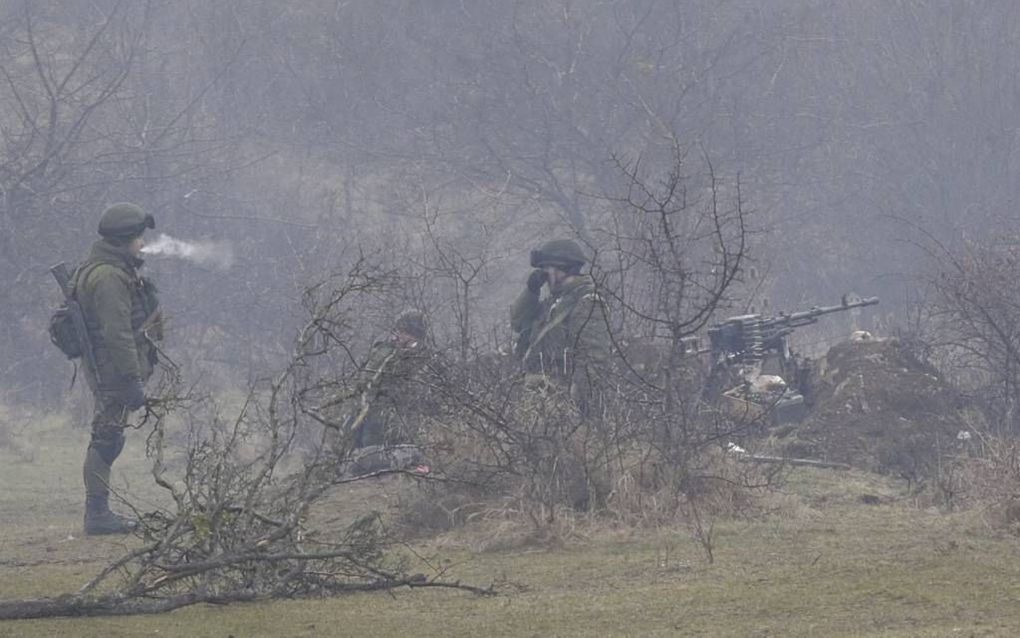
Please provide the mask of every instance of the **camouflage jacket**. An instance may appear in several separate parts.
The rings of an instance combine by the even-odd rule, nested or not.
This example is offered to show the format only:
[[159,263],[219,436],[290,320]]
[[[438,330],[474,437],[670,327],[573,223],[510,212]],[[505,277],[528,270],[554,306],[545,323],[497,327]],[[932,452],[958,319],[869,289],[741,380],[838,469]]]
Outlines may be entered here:
[[156,359],[156,349],[153,341],[163,338],[155,286],[137,273],[137,269],[143,262],[130,254],[126,247],[116,246],[104,240],[98,240],[93,246],[87,259],[75,272],[72,283],[84,314],[98,369],[99,389],[116,391],[129,379],[138,378],[144,382],[151,375]]
[[580,372],[589,379],[608,363],[610,349],[610,341],[605,305],[589,278],[580,276],[563,285],[561,289],[543,299],[528,290],[523,291],[513,305],[511,312],[511,327],[518,336],[515,352],[522,361],[525,371],[531,373],[542,373],[554,379],[568,380],[572,383],[578,383]]
[[357,383],[357,393],[368,393],[373,399],[385,402],[394,402],[408,394],[406,384],[411,382],[420,369],[424,367],[430,358],[430,351],[418,341],[408,346],[400,346],[390,340],[382,340],[374,343],[369,353],[367,361],[359,372]]
[[427,391],[420,378],[427,367],[431,367],[434,361],[433,353],[422,343],[416,342],[412,345],[401,346],[390,340],[374,342],[365,364],[359,372],[354,389],[355,409],[348,426],[365,433],[357,440],[365,444],[395,443],[411,438],[418,425],[418,417],[426,408]]

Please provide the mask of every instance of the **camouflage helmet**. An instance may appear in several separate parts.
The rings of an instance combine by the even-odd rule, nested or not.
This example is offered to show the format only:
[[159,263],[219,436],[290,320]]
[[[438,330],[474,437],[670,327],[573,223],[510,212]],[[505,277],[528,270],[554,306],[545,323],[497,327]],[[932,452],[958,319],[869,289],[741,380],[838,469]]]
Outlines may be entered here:
[[102,237],[114,239],[132,239],[141,235],[147,228],[152,229],[156,227],[153,216],[143,210],[140,206],[129,203],[118,203],[110,206],[102,213],[97,230]]
[[576,270],[589,261],[579,243],[572,240],[552,240],[544,243],[538,250],[531,251],[530,263],[532,267],[540,268],[546,266],[556,266]]
[[400,314],[395,322],[393,330],[396,332],[401,332],[412,336],[420,340],[426,338],[427,328],[427,323],[424,314],[417,310],[405,310]]

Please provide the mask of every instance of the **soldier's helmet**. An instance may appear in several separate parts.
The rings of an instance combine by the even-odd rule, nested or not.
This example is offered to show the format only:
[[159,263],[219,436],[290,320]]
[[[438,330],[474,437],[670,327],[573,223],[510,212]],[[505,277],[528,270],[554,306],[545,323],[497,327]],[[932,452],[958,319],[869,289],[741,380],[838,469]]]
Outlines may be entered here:
[[561,240],[547,241],[538,249],[531,252],[530,265],[538,269],[546,266],[554,266],[575,271],[588,262],[587,257],[579,244],[572,240]]
[[405,311],[399,315],[394,325],[394,331],[398,332],[402,332],[412,336],[419,340],[425,339],[427,331],[427,324],[424,313],[414,309]]
[[99,234],[107,239],[129,240],[139,236],[148,228],[155,229],[155,222],[153,216],[143,210],[140,206],[129,203],[118,203],[110,206],[104,211],[99,221],[98,230]]

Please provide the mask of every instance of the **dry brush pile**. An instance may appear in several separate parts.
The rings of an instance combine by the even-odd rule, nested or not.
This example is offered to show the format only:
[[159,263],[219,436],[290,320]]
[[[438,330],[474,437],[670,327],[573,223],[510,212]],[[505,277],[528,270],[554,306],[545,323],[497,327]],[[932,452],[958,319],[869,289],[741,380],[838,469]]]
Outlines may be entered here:
[[368,512],[345,525],[329,527],[313,524],[314,514],[337,485],[366,479],[346,471],[351,449],[350,416],[357,408],[343,409],[343,402],[357,402],[353,388],[354,354],[350,344],[355,307],[363,306],[389,286],[390,276],[359,261],[343,274],[309,290],[304,300],[310,318],[297,339],[293,359],[277,377],[253,385],[239,410],[225,419],[208,400],[183,387],[170,369],[159,398],[150,400],[140,427],[149,431],[147,442],[154,481],[167,493],[166,506],[155,511],[139,511],[138,543],[74,594],[41,600],[0,602],[0,618],[24,618],[66,615],[111,615],[159,612],[201,602],[223,603],[274,598],[309,597],[399,587],[454,587],[484,594],[493,590],[443,581],[441,571],[428,576],[413,573],[376,515]]

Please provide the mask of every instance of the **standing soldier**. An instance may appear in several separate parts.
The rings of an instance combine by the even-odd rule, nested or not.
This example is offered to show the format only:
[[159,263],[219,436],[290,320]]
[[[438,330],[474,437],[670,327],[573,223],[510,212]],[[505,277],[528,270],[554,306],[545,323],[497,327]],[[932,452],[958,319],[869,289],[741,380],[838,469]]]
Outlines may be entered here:
[[[567,389],[583,414],[588,414],[594,408],[593,395],[597,386],[597,376],[608,362],[610,343],[605,304],[596,292],[591,277],[582,275],[581,270],[588,260],[580,246],[572,240],[552,240],[532,252],[530,262],[533,269],[527,280],[527,286],[511,307],[511,327],[517,335],[515,352],[522,361],[526,373],[541,374]],[[539,298],[544,284],[550,293],[543,299]]]
[[137,205],[122,203],[112,205],[103,212],[97,229],[102,238],[94,243],[86,260],[76,271],[73,280],[75,294],[82,308],[94,357],[96,370],[86,369],[94,395],[95,407],[83,470],[86,497],[84,527],[86,535],[129,533],[136,525],[135,521],[112,512],[109,508],[109,483],[112,464],[123,450],[128,413],[145,405],[144,384],[152,374],[158,353],[154,341],[162,338],[162,327],[155,287],[137,272],[144,262],[140,257],[144,231],[155,227],[154,218]]

